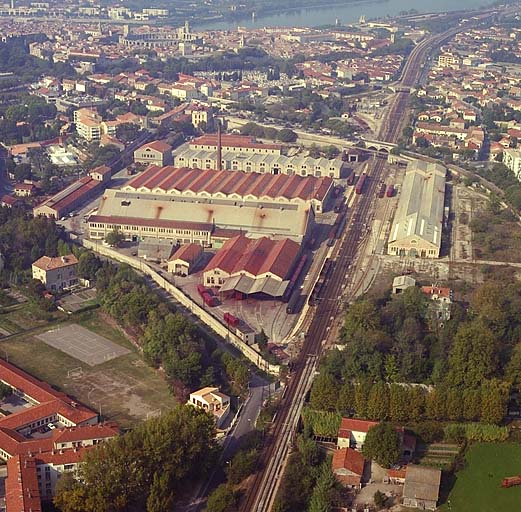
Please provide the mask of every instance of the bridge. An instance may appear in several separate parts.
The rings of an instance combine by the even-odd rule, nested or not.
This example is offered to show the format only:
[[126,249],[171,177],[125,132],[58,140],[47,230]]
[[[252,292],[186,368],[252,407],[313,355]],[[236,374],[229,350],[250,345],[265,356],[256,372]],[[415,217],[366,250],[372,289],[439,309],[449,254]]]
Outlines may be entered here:
[[383,141],[374,140],[363,137],[361,137],[361,141],[363,142],[366,149],[389,154],[393,148],[397,147],[397,144]]

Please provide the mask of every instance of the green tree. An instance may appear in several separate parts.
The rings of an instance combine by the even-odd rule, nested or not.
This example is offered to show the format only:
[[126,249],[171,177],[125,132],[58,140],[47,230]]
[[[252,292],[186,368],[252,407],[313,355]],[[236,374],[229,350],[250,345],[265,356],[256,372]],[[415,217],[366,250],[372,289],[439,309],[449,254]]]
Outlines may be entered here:
[[297,134],[293,131],[289,129],[283,128],[285,129],[280,130],[278,134],[278,138],[281,142],[290,143],[296,142],[297,138],[298,138]]
[[521,343],[517,343],[512,352],[509,360],[506,366],[505,374],[512,384],[519,389],[521,386]]
[[109,246],[114,247],[119,247],[119,246],[125,239],[125,235],[120,231],[117,228],[107,234],[105,238],[105,241]]
[[389,415],[389,386],[381,381],[373,385],[368,398],[367,413],[367,417],[372,420],[378,420],[380,421],[388,419]]
[[255,471],[258,457],[258,452],[254,449],[250,450],[240,450],[232,459],[227,469],[228,481],[233,484],[238,484]]
[[339,393],[338,397],[337,406],[337,410],[342,414],[346,415],[350,415],[353,413],[355,406],[354,387],[352,383],[347,380],[342,386]]
[[369,429],[362,450],[365,457],[369,459],[373,459],[383,467],[388,468],[397,462],[400,456],[400,438],[396,430],[392,424],[386,422],[382,422],[377,425]]
[[146,504],[146,512],[165,512],[173,509],[174,501],[174,497],[169,486],[168,473],[159,474],[157,472],[154,476]]
[[377,509],[378,510],[379,510],[384,507],[387,500],[387,499],[386,495],[378,490],[374,493],[374,503]]
[[337,402],[340,388],[338,383],[334,378],[334,377],[327,373],[320,373],[314,380],[310,396],[310,404],[312,408],[319,410],[324,410],[331,411],[336,409]]
[[480,418],[481,414],[481,389],[466,389],[463,393],[463,411],[462,409],[463,418],[468,421],[476,421]]
[[493,379],[485,381],[481,387],[481,402],[482,408],[481,417],[481,421],[485,423],[496,424],[500,424],[505,416],[507,411],[507,404],[509,393],[509,384],[496,379]]
[[392,384],[390,388],[390,400],[389,411],[390,419],[395,422],[406,422],[410,417],[410,404],[408,398],[408,392],[406,388],[399,384]]
[[496,338],[490,330],[479,319],[471,322],[461,324],[455,336],[454,341],[449,357],[449,364],[448,383],[452,386],[463,386],[467,388],[478,388],[482,381],[492,376],[497,370],[498,361],[497,357]]
[[236,493],[231,486],[222,483],[208,498],[206,510],[208,512],[235,512],[238,508],[238,498]]
[[367,416],[368,399],[371,388],[371,383],[368,381],[363,381],[356,384],[354,388],[354,393],[355,411],[357,416],[362,418]]
[[333,496],[333,492],[335,484],[335,478],[331,470],[331,465],[329,459],[320,466],[320,473],[317,479],[310,501],[308,511],[311,512],[329,512],[332,510]]

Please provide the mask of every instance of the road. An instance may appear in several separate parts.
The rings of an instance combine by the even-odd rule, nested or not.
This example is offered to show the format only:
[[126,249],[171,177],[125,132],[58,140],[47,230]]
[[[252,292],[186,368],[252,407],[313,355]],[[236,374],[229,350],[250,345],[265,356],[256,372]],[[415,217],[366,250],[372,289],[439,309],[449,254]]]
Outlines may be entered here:
[[[241,504],[241,512],[268,512],[272,508],[278,487],[297,427],[305,396],[311,385],[319,357],[342,306],[339,298],[353,280],[353,273],[357,267],[352,264],[356,257],[363,232],[365,221],[372,208],[377,187],[383,174],[385,161],[377,158],[367,171],[369,178],[364,192],[356,197],[347,231],[341,241],[341,246],[335,261],[335,266],[319,298],[318,305],[310,310],[313,316],[300,354],[296,362],[294,372],[289,382],[285,397],[281,402],[273,430],[267,438],[261,458],[260,470],[256,473]],[[400,128],[410,95],[409,89],[416,84],[422,72],[421,64],[432,50],[469,25],[458,27],[424,40],[412,51],[402,73],[401,83],[385,117],[379,136],[383,141],[396,142],[401,134]]]

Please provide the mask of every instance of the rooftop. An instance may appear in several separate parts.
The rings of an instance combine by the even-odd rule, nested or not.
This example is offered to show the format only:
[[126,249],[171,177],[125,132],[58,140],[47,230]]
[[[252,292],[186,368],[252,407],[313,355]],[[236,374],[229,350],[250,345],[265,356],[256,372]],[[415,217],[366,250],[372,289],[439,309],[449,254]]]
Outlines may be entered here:
[[74,265],[78,264],[78,260],[74,254],[70,254],[65,256],[55,257],[43,256],[34,262],[32,265],[42,270],[47,271],[63,268]]

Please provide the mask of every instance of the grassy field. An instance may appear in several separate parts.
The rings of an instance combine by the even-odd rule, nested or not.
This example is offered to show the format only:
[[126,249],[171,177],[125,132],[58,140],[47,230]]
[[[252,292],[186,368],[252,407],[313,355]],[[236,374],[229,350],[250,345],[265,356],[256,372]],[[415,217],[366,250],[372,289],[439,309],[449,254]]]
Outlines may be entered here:
[[[110,326],[94,311],[82,315],[78,323],[116,343],[131,349],[131,353],[92,367],[75,359],[35,338],[31,333],[0,341],[0,354],[3,358],[7,352],[9,361],[58,389],[63,391],[96,410],[101,410],[104,417],[118,422],[123,426],[128,426],[151,415],[173,407],[176,401],[163,378],[153,369],[146,365],[136,350],[121,333]],[[82,374],[68,375],[69,371],[81,366]]]
[[521,510],[521,486],[507,489],[501,488],[501,482],[504,477],[517,475],[521,474],[521,444],[509,443],[482,443],[470,447],[466,456],[466,467],[456,474],[456,480],[447,502],[439,509],[445,512],[451,511],[458,512],[515,512]]

